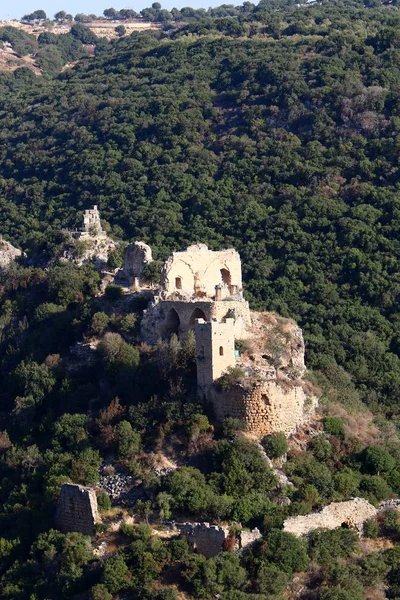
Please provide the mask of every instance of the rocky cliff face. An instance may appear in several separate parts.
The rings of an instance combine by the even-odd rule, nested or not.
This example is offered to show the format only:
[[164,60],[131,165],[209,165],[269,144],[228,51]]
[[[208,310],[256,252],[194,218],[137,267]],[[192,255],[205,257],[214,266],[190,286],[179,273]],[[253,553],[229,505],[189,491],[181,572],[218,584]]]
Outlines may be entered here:
[[0,268],[5,268],[9,266],[15,259],[22,255],[21,251],[13,246],[9,242],[0,239]]

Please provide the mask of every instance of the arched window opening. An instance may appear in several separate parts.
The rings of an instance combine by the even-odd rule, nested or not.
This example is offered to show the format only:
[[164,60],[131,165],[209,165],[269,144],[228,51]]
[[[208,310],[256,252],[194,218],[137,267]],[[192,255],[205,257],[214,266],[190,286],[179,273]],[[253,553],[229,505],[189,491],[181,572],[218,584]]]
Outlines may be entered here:
[[204,319],[204,321],[208,321],[207,320],[205,313],[200,308],[196,308],[193,312],[190,318],[189,323],[189,329],[194,329],[196,319]]
[[182,288],[182,278],[180,277],[176,277],[175,280],[175,288],[181,290]]
[[231,277],[230,273],[228,269],[227,269],[224,268],[220,270],[221,275],[222,283],[229,286],[231,285]]
[[224,355],[224,350],[222,346],[220,346],[219,349],[219,355],[222,356]]
[[164,329],[164,336],[162,337],[169,339],[174,333],[179,337],[180,327],[180,319],[178,314],[175,309],[171,309],[168,314],[165,322]]

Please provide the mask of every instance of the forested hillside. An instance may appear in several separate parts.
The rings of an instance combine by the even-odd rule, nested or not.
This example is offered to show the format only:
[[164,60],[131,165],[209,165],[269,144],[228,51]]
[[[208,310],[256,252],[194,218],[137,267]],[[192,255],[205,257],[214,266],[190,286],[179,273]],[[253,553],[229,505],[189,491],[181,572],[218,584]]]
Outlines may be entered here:
[[1,77],[1,201],[0,230],[26,249],[34,247],[54,228],[77,223],[77,211],[95,202],[118,234],[149,242],[160,256],[189,242],[205,241],[213,248],[234,245],[242,254],[247,293],[253,307],[273,309],[297,319],[306,332],[309,366],[331,372],[335,361],[352,374],[364,400],[374,407],[384,405],[395,413],[400,385],[399,298],[399,93],[399,14],[394,8],[360,8],[356,5],[330,5],[272,10],[264,2],[243,18],[206,19],[166,32],[137,34],[98,48],[96,57],[49,81],[41,81],[22,69]]
[[[400,597],[400,518],[396,509],[366,523],[362,540],[350,529],[318,530],[306,540],[281,531],[286,517],[307,514],[331,502],[361,496],[375,505],[400,493],[400,443],[398,438],[400,377],[399,160],[400,138],[400,14],[395,4],[339,2],[298,7],[285,1],[199,12],[186,8],[161,31],[136,33],[111,42],[88,37],[83,24],[72,34],[36,39],[2,30],[2,40],[41,53],[44,76],[37,77],[25,67],[0,76],[0,233],[27,254],[0,273],[0,597],[10,600],[79,599],[186,600],[220,598],[224,600],[380,600]],[[321,415],[287,445],[284,435],[267,436],[259,446],[242,432],[243,424],[231,418],[218,425],[209,406],[197,403],[194,337],[164,339],[153,348],[141,342],[140,321],[149,298],[110,285],[99,295],[100,276],[92,265],[58,261],[67,243],[61,228],[80,226],[83,210],[97,203],[109,234],[118,240],[142,240],[150,244],[157,260],[192,243],[203,242],[213,249],[236,247],[242,257],[246,295],[253,308],[295,318],[304,330],[310,379],[321,387]],[[54,530],[54,515],[60,487],[65,481],[95,486],[101,477],[133,482],[133,503],[123,507],[99,490],[98,501],[103,521],[93,538]],[[233,537],[239,526],[259,527],[263,537],[246,553],[223,552],[213,559],[191,553],[185,539],[168,538],[164,520],[229,522]],[[277,462],[290,450],[283,469],[293,485],[279,484],[262,450]],[[76,67],[59,73],[63,63],[80,58]],[[86,42],[94,44],[94,57],[87,57]],[[113,269],[121,258],[115,251],[109,265]],[[127,524],[134,513],[136,526]]]

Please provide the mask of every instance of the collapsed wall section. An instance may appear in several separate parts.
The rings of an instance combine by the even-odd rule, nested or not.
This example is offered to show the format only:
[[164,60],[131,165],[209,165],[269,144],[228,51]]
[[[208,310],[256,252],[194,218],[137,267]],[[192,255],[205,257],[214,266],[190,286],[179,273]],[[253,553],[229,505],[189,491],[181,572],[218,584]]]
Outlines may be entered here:
[[377,516],[377,509],[366,500],[362,498],[355,498],[348,501],[332,503],[323,508],[320,512],[311,514],[304,516],[291,517],[285,520],[284,525],[284,531],[297,536],[304,536],[319,528],[332,529],[344,527],[357,529],[361,534],[365,521]]

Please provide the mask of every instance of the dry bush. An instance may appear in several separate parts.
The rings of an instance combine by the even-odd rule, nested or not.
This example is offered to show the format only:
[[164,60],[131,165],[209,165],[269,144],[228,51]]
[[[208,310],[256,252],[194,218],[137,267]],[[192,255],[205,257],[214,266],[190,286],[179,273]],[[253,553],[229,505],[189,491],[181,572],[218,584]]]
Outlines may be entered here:
[[367,410],[353,414],[351,414],[341,405],[333,402],[329,407],[328,412],[329,416],[340,417],[343,421],[345,437],[347,438],[354,437],[364,446],[380,444],[382,436],[380,431],[374,422],[374,416],[371,412]]

